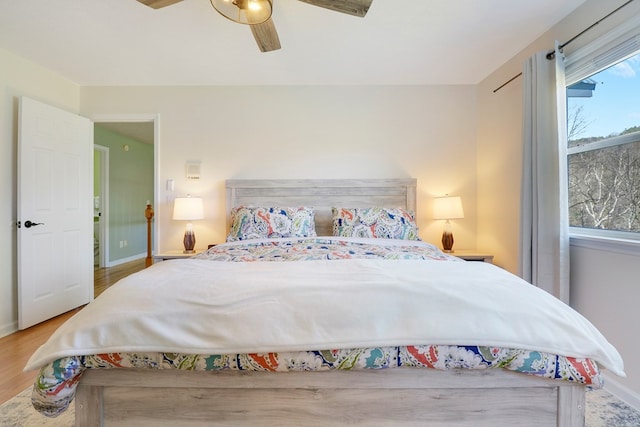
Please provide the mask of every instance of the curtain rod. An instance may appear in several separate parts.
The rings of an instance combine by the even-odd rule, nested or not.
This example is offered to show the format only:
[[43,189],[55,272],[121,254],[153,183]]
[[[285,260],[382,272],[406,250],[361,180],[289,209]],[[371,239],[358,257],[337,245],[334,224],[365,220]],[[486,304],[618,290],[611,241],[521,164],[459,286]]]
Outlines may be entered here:
[[[628,0],[627,2],[618,7],[614,10],[585,29],[576,35],[566,42],[558,46],[560,50],[593,28],[635,0]],[[497,88],[492,91],[495,93],[522,75],[522,71],[501,85]],[[555,50],[554,50],[547,53],[546,57],[550,60],[555,57]]]
[[[591,29],[598,25],[605,20],[626,6],[634,0],[629,0],[599,20],[563,44],[558,46],[560,50],[561,50],[575,40]],[[555,50],[547,53],[547,59],[552,60],[555,56]]]

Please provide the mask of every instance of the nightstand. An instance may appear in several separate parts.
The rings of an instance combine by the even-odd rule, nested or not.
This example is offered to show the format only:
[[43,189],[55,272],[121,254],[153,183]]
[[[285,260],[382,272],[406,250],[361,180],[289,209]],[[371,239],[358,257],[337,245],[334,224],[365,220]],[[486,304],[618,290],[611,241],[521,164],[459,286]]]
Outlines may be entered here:
[[449,254],[457,257],[467,261],[477,261],[484,262],[493,263],[493,255],[482,252],[466,250],[456,250]]
[[188,258],[204,251],[198,250],[194,253],[185,253],[181,250],[175,250],[173,251],[167,251],[155,254],[153,255],[154,262],[158,262],[166,260],[175,259],[181,259]]

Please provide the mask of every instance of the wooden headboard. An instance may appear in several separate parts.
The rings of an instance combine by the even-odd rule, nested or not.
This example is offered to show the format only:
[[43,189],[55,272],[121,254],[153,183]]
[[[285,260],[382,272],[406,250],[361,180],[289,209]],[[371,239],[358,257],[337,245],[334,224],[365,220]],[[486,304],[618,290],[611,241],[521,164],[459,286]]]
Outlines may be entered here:
[[320,236],[327,236],[332,234],[331,207],[374,207],[403,208],[416,212],[416,179],[311,179],[289,180],[246,180],[236,179],[226,181],[227,225],[228,230],[230,223],[230,211],[232,207],[243,206],[262,206],[267,207],[274,206],[285,207],[304,206],[313,207],[315,211],[316,232]]

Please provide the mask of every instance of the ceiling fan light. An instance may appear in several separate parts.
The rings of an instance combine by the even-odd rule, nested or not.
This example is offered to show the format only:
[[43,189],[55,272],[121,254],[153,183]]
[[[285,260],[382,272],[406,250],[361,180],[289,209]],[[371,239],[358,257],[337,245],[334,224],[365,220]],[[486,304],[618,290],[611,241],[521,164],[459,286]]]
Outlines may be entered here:
[[272,11],[272,0],[210,0],[212,7],[223,16],[235,22],[244,24],[253,25],[259,24],[265,22],[271,17]]

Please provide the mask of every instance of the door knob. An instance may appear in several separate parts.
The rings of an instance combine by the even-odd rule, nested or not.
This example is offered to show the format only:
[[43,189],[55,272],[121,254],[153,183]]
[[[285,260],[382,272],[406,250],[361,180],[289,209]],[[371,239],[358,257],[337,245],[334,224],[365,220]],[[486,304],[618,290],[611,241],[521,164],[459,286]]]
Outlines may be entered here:
[[26,220],[24,224],[25,227],[28,228],[39,225],[44,225],[44,223],[39,223],[33,222],[29,220]]

